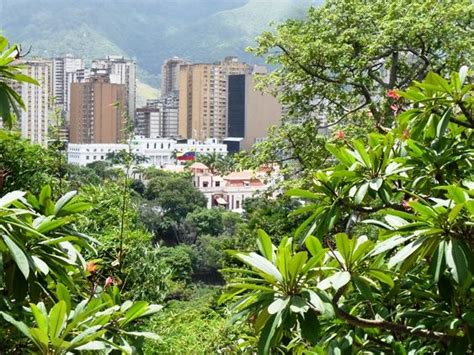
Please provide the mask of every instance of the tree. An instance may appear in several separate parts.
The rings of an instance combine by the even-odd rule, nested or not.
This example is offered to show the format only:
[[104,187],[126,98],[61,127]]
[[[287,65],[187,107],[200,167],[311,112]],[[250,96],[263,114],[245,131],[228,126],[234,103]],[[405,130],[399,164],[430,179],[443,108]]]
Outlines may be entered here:
[[204,208],[200,208],[202,209],[197,209],[186,216],[186,220],[195,227],[198,234],[198,236],[210,235],[215,237],[221,234],[224,230],[222,210],[215,208],[210,209]]
[[57,180],[54,176],[55,170],[55,163],[54,158],[48,150],[38,145],[33,144],[19,137],[14,133],[8,133],[0,130],[0,193],[3,194],[17,190],[27,190],[37,195],[41,190],[42,186],[46,185],[55,186]]
[[[388,1],[384,0],[362,1],[328,0],[323,6],[310,8],[306,18],[301,20],[289,20],[278,26],[274,32],[264,32],[257,40],[258,46],[250,50],[257,55],[265,57],[268,63],[278,67],[272,74],[262,77],[261,88],[274,88],[274,93],[287,110],[280,129],[274,132],[273,138],[263,143],[256,150],[257,155],[266,154],[262,158],[289,164],[292,172],[314,170],[315,163],[321,163],[320,158],[325,152],[317,142],[317,132],[340,123],[347,125],[352,123],[357,130],[356,135],[375,128],[382,132],[393,122],[394,99],[385,95],[392,89],[404,89],[414,80],[420,80],[431,70],[443,75],[463,65],[471,63],[474,44],[472,32],[474,6],[470,0],[436,1]],[[259,165],[262,160],[253,160]]]
[[[334,166],[316,172],[311,190],[293,189],[288,194],[308,202],[295,213],[311,213],[292,238],[284,238],[278,247],[273,245],[269,236],[260,230],[258,241],[260,253],[233,253],[235,257],[252,269],[244,269],[228,286],[228,293],[223,299],[236,299],[235,312],[254,320],[254,328],[259,335],[258,349],[261,354],[269,353],[271,348],[299,352],[308,349],[320,352],[469,353],[473,351],[474,273],[474,144],[474,90],[471,73],[464,67],[458,72],[453,72],[449,81],[431,71],[422,83],[416,83],[405,91],[395,91],[397,102],[403,111],[396,118],[396,126],[388,133],[370,133],[366,142],[356,139],[339,144],[327,144],[326,148],[334,158]],[[373,239],[358,233],[357,225],[370,225],[377,233]]]
[[190,178],[180,174],[169,173],[165,175],[156,177],[149,181],[145,194],[147,200],[154,200],[161,208],[164,215],[169,217],[174,221],[179,221],[185,218],[187,214],[198,208],[207,206],[207,200],[203,194],[192,185]]

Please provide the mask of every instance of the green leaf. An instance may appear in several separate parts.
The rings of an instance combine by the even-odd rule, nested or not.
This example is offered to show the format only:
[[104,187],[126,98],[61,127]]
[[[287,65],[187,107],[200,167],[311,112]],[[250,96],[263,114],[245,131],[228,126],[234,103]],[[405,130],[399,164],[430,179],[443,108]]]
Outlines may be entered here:
[[273,250],[273,245],[270,238],[266,232],[261,229],[258,229],[257,232],[258,236],[257,240],[257,244],[260,251],[268,260],[273,261],[274,261]]
[[345,233],[338,233],[335,237],[337,250],[341,255],[346,265],[350,264],[351,257],[353,250],[352,251],[353,244]]
[[49,321],[48,330],[51,340],[57,339],[59,335],[65,324],[66,318],[66,308],[67,310],[66,303],[61,300],[54,305],[49,314]]
[[462,246],[460,241],[452,240],[447,243],[446,248],[446,263],[449,268],[454,280],[459,284],[463,284],[470,274],[469,269],[469,259],[470,255],[467,255],[467,251]]
[[83,351],[100,350],[105,350],[106,348],[106,346],[104,342],[100,341],[92,341],[86,344],[75,348],[75,350]]
[[268,307],[267,312],[271,315],[276,314],[280,312],[284,309],[285,309],[288,304],[290,300],[289,296],[284,298],[278,298],[271,303]]
[[263,257],[253,252],[247,255],[243,254],[236,254],[236,257],[240,259],[240,260],[256,269],[261,271],[266,274],[270,275],[280,282],[282,281],[282,276],[279,270],[269,261]]
[[70,294],[68,290],[63,284],[59,283],[58,283],[56,287],[56,294],[58,298],[58,300],[61,300],[65,302],[66,306],[66,312],[69,313],[71,309],[71,298]]
[[275,334],[277,330],[279,324],[281,320],[281,313],[278,313],[270,316],[263,329],[260,335],[260,338],[258,344],[258,355],[267,355],[270,353],[270,349],[274,341]]
[[301,334],[303,338],[307,340],[310,344],[315,345],[319,342],[319,335],[321,328],[317,315],[314,311],[310,310],[303,315],[300,319]]
[[69,203],[74,197],[77,193],[77,191],[70,191],[60,198],[56,203],[54,209],[54,214],[57,215],[65,205]]
[[388,251],[409,240],[413,238],[415,236],[413,235],[405,236],[397,235],[388,239],[377,244],[376,245],[370,254],[371,256],[375,256],[384,252]]
[[5,243],[9,249],[11,255],[13,259],[25,278],[26,279],[28,279],[30,270],[29,267],[29,263],[27,257],[21,248],[12,240],[6,235],[5,234],[1,237],[3,237]]
[[369,274],[380,281],[386,284],[390,287],[392,288],[394,287],[394,283],[389,273],[376,270],[369,270]]
[[365,299],[372,301],[374,299],[373,298],[370,286],[364,279],[358,276],[354,276],[352,279],[353,283],[356,288]]
[[6,313],[1,311],[0,310],[0,315],[2,315],[5,320],[16,327],[16,328],[28,338],[34,342],[40,347],[40,346],[32,335],[29,328],[23,322],[17,321],[12,317]]
[[356,154],[356,160],[359,156],[361,158],[360,162],[364,164],[365,166],[369,168],[372,167],[370,158],[363,143],[361,141],[357,140],[356,140],[352,142],[358,154],[358,157]]
[[306,190],[300,189],[291,189],[286,192],[286,195],[294,197],[297,197],[309,199],[319,199],[320,197],[318,195]]
[[148,308],[148,303],[145,301],[139,301],[134,303],[132,307],[125,313],[124,318],[121,322],[121,326],[123,326],[142,316],[147,310]]
[[321,250],[323,249],[321,244],[319,240],[316,237],[312,236],[308,236],[305,241],[305,245],[308,250],[312,256],[316,256],[319,255]]
[[23,197],[26,193],[27,192],[19,191],[14,191],[6,194],[1,198],[0,199],[0,207],[8,207],[13,202]]
[[47,314],[44,314],[43,312],[37,305],[30,303],[30,307],[38,328],[46,332],[47,334],[48,328],[48,323]]
[[364,199],[367,193],[369,186],[369,182],[365,182],[358,188],[356,193],[355,195],[354,202],[357,204],[361,204]]
[[340,271],[325,279],[318,283],[317,287],[322,290],[326,290],[330,287],[337,291],[337,290],[345,285],[351,280],[351,276],[349,272],[345,271]]
[[415,252],[420,248],[426,239],[425,237],[419,237],[419,238],[405,246],[393,256],[390,259],[388,265],[389,268],[393,267],[393,266],[403,262]]
[[436,135],[437,138],[443,137],[447,127],[448,127],[449,122],[452,110],[453,109],[450,108],[446,109],[441,118],[437,126]]

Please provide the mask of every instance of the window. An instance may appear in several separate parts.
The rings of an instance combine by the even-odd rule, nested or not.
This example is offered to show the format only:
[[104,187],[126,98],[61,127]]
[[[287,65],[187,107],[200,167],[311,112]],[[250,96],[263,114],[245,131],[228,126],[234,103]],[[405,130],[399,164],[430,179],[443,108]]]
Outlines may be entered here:
[[87,154],[86,159],[87,160],[89,160],[89,156]]
[[206,182],[203,182],[203,187],[206,188],[210,185],[209,184],[206,180]]
[[220,181],[216,181],[215,184],[216,187],[220,187]]

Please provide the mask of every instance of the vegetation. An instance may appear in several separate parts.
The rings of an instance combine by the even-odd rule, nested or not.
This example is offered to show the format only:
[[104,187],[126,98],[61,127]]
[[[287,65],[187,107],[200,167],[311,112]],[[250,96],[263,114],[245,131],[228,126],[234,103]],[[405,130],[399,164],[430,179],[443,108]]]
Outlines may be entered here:
[[[21,139],[13,132],[0,130],[0,352],[52,354],[87,353],[233,353],[401,354],[434,353],[464,354],[474,352],[474,141],[474,73],[466,64],[472,65],[472,3],[462,0],[439,2],[329,0],[322,8],[311,8],[305,20],[290,20],[260,37],[254,52],[265,56],[277,69],[263,80],[261,85],[279,90],[278,97],[288,109],[281,127],[275,130],[272,139],[259,145],[252,155],[221,158],[214,155],[200,157],[216,173],[225,174],[240,162],[248,167],[278,161],[285,181],[274,191],[245,201],[242,216],[219,208],[207,209],[207,199],[193,184],[189,173],[174,173],[136,167],[142,158],[125,151],[83,168],[66,165],[60,143],[47,150]],[[11,81],[35,83],[22,75],[13,60],[22,50],[0,38],[0,111],[6,126],[15,121],[15,107],[21,108],[21,100],[11,89]],[[323,136],[320,130],[330,128],[335,132]]]
[[[386,134],[369,133],[367,143],[357,140],[325,145],[336,161],[331,167],[317,171],[310,190],[290,189],[287,194],[308,201],[296,213],[311,213],[292,238],[284,238],[277,248],[264,231],[260,231],[258,243],[260,254],[235,252],[234,256],[252,269],[242,269],[228,285],[228,293],[222,300],[232,299],[236,301],[234,309],[240,316],[254,320],[253,327],[259,334],[258,351],[264,355],[274,349],[297,352],[309,349],[318,352],[391,352],[472,353],[473,321],[473,252],[474,212],[473,167],[474,92],[467,67],[462,67],[459,73],[453,72],[449,81],[431,71],[422,83],[416,83],[405,91],[389,92],[397,99],[402,111],[396,118],[396,126]],[[360,234],[355,227],[360,224],[373,225],[378,232],[375,238]]]

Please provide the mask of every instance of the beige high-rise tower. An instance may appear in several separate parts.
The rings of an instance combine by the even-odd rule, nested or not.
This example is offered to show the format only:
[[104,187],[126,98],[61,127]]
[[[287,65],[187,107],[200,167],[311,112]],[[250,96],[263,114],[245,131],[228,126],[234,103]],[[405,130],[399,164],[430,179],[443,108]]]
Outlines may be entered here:
[[253,69],[250,65],[240,62],[234,57],[227,57],[224,61],[213,64],[202,63],[198,64],[181,65],[180,69],[179,88],[179,133],[182,137],[203,140],[210,138],[215,138],[222,139],[226,137],[227,131],[227,94],[228,76],[232,74],[247,74],[251,73]]
[[48,129],[50,116],[52,91],[51,83],[52,71],[52,62],[47,60],[38,59],[34,60],[23,61],[16,63],[24,67],[23,74],[33,78],[40,84],[36,85],[25,83],[13,83],[14,90],[22,97],[26,110],[22,110],[19,119],[19,124],[21,132],[21,136],[35,143],[47,146],[48,140]]
[[70,143],[119,143],[124,136],[125,120],[123,116],[123,110],[126,110],[126,87],[122,84],[111,84],[106,77],[92,77],[89,82],[71,84],[71,96]]

